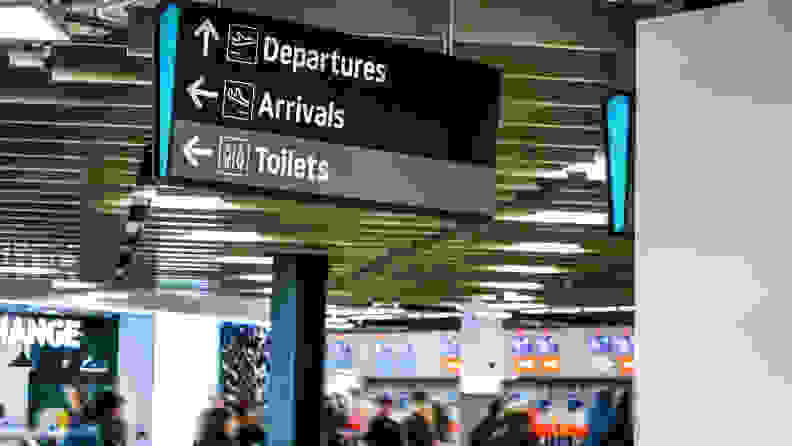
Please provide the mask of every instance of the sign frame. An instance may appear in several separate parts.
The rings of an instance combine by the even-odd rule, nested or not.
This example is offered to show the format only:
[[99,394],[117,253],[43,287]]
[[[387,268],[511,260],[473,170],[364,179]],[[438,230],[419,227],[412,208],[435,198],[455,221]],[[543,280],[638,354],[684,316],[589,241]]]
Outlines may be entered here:
[[[367,209],[445,218],[477,224],[489,222],[494,217],[495,155],[495,131],[500,120],[500,111],[503,98],[503,83],[502,68],[486,66],[490,70],[499,74],[498,96],[491,107],[499,113],[492,121],[493,138],[491,159],[488,163],[493,177],[493,204],[490,212],[477,212],[440,209],[419,204],[378,201],[299,190],[284,190],[274,187],[245,184],[234,184],[217,180],[198,180],[181,176],[172,176],[173,163],[168,153],[174,140],[174,131],[176,119],[174,107],[175,95],[180,93],[181,86],[177,86],[175,77],[178,69],[174,66],[179,56],[175,43],[185,30],[179,29],[182,25],[182,14],[186,8],[237,13],[233,10],[216,8],[212,5],[182,0],[172,0],[158,5],[154,29],[154,56],[156,69],[154,75],[154,94],[156,122],[154,127],[153,160],[153,173],[157,183],[232,194],[241,197],[254,195],[257,199],[266,198]],[[391,46],[415,51],[432,52],[408,46],[397,41],[391,42],[386,39],[344,33],[349,39],[387,42]],[[172,18],[171,28],[162,24],[164,15],[171,6],[177,11]],[[282,22],[343,35],[337,30],[299,24],[288,20],[276,19]],[[172,47],[164,46],[162,32],[173,33]],[[162,82],[170,82],[170,95],[166,96],[160,88]],[[397,155],[404,155],[376,148],[370,150]],[[455,59],[460,62],[485,66],[471,61]],[[238,13],[252,16],[250,12],[240,11]],[[451,57],[439,54],[431,54],[438,57]],[[163,116],[167,116],[168,124],[164,123]],[[235,127],[225,127],[231,130],[236,131]],[[444,160],[449,164],[455,161]]]

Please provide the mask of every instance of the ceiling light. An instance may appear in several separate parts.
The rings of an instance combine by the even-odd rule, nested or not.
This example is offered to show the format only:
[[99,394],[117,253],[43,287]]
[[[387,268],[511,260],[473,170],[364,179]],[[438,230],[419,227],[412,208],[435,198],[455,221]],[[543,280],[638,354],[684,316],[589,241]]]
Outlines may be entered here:
[[505,291],[504,294],[504,300],[508,301],[517,302],[531,302],[536,300],[536,296],[522,295],[512,291]]
[[236,256],[217,257],[217,263],[234,264],[250,264],[267,265],[271,265],[275,262],[273,257],[258,257]]
[[538,253],[576,254],[581,254],[587,251],[577,244],[553,243],[524,242],[511,245],[503,246],[496,248],[505,251],[515,252]]
[[513,273],[528,274],[557,274],[566,272],[566,271],[553,265],[543,266],[513,265],[499,265],[495,266],[488,266],[484,269],[492,271]]
[[233,210],[238,208],[226,202],[220,197],[183,196],[163,195],[157,195],[152,201],[152,207],[172,209],[193,210],[207,210],[211,211],[224,210]]
[[545,305],[534,304],[512,303],[496,303],[494,304],[490,304],[489,307],[497,310],[516,311],[524,309],[541,308]]
[[0,4],[0,41],[50,42],[63,41],[70,41],[69,37],[61,27],[44,11],[32,4],[28,5],[16,3],[6,5]]
[[52,280],[52,288],[58,290],[94,290],[98,288],[98,283],[90,283],[84,282],[74,281]]
[[622,306],[618,308],[622,311],[635,311],[636,309],[636,307],[634,306]]
[[591,225],[608,225],[608,217],[606,213],[571,212],[557,211],[543,211],[527,215],[508,215],[498,216],[497,219],[503,221],[510,221],[528,223],[572,224]]
[[217,231],[196,230],[185,235],[180,239],[195,241],[226,242],[250,243],[259,242],[271,242],[276,240],[271,237],[267,237],[255,232],[239,232]]
[[59,270],[55,269],[46,268],[28,267],[0,267],[0,274],[11,274],[34,275],[39,275],[56,274],[60,272]]
[[511,317],[511,314],[506,312],[477,312],[474,314],[478,317],[484,318],[507,319]]
[[548,313],[550,309],[544,308],[535,308],[533,309],[523,309],[519,310],[520,313],[525,314],[541,314]]
[[333,329],[350,329],[355,328],[354,324],[345,323],[347,324],[327,324],[326,328]]
[[479,282],[478,286],[482,288],[507,289],[516,290],[543,290],[543,285],[539,283],[527,282]]
[[261,282],[273,282],[273,274],[246,274],[238,276],[241,280],[245,280]]

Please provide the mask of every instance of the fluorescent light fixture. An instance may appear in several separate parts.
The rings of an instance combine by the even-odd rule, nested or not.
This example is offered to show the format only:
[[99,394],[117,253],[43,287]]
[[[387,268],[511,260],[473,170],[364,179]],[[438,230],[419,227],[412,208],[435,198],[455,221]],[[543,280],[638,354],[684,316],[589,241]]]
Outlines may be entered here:
[[515,292],[511,291],[505,291],[504,294],[504,300],[512,302],[531,302],[536,300],[536,296],[521,295]]
[[551,312],[557,314],[570,314],[579,313],[583,311],[580,307],[556,307],[551,309]]
[[484,318],[507,319],[511,317],[511,314],[506,312],[477,312],[474,314],[478,317]]
[[37,8],[32,3],[28,5],[18,3],[5,5],[0,4],[0,41],[54,42],[70,40],[68,35],[63,31],[47,13]]
[[39,275],[56,274],[62,271],[55,269],[48,268],[28,267],[0,267],[0,274],[10,274],[33,275]]
[[520,313],[525,314],[544,314],[549,312],[549,309],[545,308],[536,308],[534,309],[525,309],[519,310]]
[[484,269],[491,271],[526,274],[556,274],[562,273],[566,272],[562,269],[552,265],[543,266],[513,265],[499,265],[495,266],[489,266]]
[[608,225],[607,213],[568,212],[560,211],[543,211],[528,215],[511,215],[499,216],[497,220],[531,223],[539,223],[562,224],[564,223],[586,225]]
[[242,232],[216,231],[196,230],[189,233],[180,238],[184,240],[216,242],[236,242],[243,243],[266,242],[275,241],[272,237],[265,237],[258,233],[254,232]]
[[347,323],[348,324],[335,324],[337,325],[330,324],[326,324],[326,328],[333,329],[351,329],[356,327],[354,326],[356,325]]
[[274,274],[245,274],[238,277],[242,280],[245,280],[261,282],[273,282]]
[[636,309],[636,307],[634,306],[622,306],[618,308],[620,309],[618,310],[623,311],[635,311]]
[[250,264],[267,265],[271,265],[275,262],[273,257],[258,257],[236,256],[217,257],[217,263],[234,264]]
[[156,195],[152,201],[152,207],[167,209],[196,210],[206,210],[210,211],[225,210],[233,210],[239,208],[226,202],[219,197],[186,196],[164,195]]
[[59,290],[94,290],[98,288],[98,283],[90,283],[84,282],[74,281],[52,280],[52,288]]
[[524,242],[511,245],[503,246],[496,248],[500,250],[514,252],[539,253],[573,254],[581,254],[587,251],[577,244],[554,243],[550,242],[545,243],[529,242]]
[[526,282],[479,282],[478,286],[482,288],[506,289],[515,290],[542,290],[544,286],[540,283]]
[[498,310],[515,311],[524,309],[541,308],[545,306],[541,305],[533,304],[513,303],[497,303],[488,305],[492,309]]

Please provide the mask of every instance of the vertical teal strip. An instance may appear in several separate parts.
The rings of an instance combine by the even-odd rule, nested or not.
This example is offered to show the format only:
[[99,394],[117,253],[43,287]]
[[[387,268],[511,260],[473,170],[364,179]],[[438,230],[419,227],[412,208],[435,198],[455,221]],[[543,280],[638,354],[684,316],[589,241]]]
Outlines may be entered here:
[[159,67],[159,146],[159,177],[167,177],[169,138],[172,124],[173,100],[176,47],[179,27],[180,9],[174,5],[169,5],[160,16]]
[[282,289],[278,290],[273,294],[271,315],[273,343],[272,348],[272,369],[270,385],[269,406],[269,415],[272,421],[272,429],[267,446],[294,446],[296,427],[295,375],[295,366],[297,346],[297,309],[296,305],[297,293],[297,283],[289,280]]
[[614,96],[608,100],[607,118],[608,122],[608,150],[610,201],[610,208],[612,215],[612,231],[620,233],[625,231],[625,217],[626,207],[628,156],[630,132],[630,108],[629,99],[625,96]]

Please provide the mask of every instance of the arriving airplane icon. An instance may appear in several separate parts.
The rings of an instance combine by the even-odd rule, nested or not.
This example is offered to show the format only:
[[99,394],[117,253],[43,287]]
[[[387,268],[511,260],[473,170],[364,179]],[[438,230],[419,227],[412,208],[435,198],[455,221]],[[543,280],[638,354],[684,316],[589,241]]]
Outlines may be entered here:
[[248,99],[245,98],[240,88],[229,88],[227,97],[232,101],[243,107],[249,107],[250,103]]

